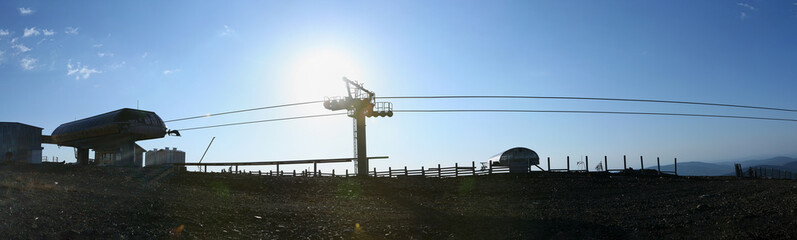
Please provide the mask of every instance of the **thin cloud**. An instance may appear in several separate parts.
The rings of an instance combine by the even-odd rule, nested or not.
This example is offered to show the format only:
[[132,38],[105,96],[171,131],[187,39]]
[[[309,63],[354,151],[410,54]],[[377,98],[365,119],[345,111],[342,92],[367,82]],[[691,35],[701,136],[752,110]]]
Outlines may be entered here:
[[33,13],[34,11],[32,9],[28,8],[19,8],[19,11],[21,15],[29,15]]
[[66,27],[65,29],[65,33],[67,34],[71,34],[76,35],[78,34],[78,29],[80,28]]
[[745,12],[741,12],[740,15],[740,19],[743,20],[747,17],[747,14]]
[[146,52],[142,54],[141,58],[147,58],[148,56],[148,52]]
[[35,68],[35,64],[37,61],[37,59],[28,57],[26,57],[20,60],[20,66],[25,70],[31,70]]
[[99,48],[103,46],[103,44],[95,44],[91,47],[98,48]]
[[55,34],[56,33],[52,30],[44,29],[42,29],[42,33],[47,36],[50,36]]
[[756,11],[757,9],[753,6],[746,3],[739,2],[738,4],[737,2],[737,5],[748,9],[752,11]]
[[24,53],[32,50],[32,48],[30,48],[20,43],[21,44],[14,44],[15,41],[12,40],[12,48],[17,49],[20,53]]
[[109,57],[113,57],[114,55],[113,53],[99,52],[96,54],[100,57],[104,57],[108,56]]
[[122,61],[121,63],[114,64],[109,66],[110,69],[113,70],[117,69],[125,65],[126,63],[126,61]]
[[163,73],[165,75],[167,75],[175,73],[181,71],[181,69],[173,69],[169,70],[164,70]]
[[39,31],[34,27],[30,28],[25,28],[24,30],[23,37],[36,36],[40,34],[40,31]]
[[73,65],[71,59],[70,59],[67,65],[67,76],[75,75],[75,80],[85,79],[89,78],[92,74],[99,73],[103,73],[93,68],[89,68],[88,66],[83,65],[79,62],[76,63],[76,65]]
[[227,25],[224,25],[224,31],[220,32],[219,36],[224,36],[229,35],[235,33],[235,30],[231,28]]
[[5,29],[0,29],[0,36],[6,36],[10,34],[9,30]]

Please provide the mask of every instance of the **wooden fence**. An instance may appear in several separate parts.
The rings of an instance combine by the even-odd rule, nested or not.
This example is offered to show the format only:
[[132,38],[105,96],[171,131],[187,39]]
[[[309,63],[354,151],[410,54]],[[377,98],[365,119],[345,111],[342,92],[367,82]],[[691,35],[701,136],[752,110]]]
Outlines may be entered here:
[[[383,169],[380,171],[376,168],[368,172],[368,176],[381,177],[423,177],[442,178],[466,176],[474,176],[510,173],[510,166],[493,165],[493,161],[483,162],[484,165],[477,167],[476,162],[473,160],[470,166],[463,166],[455,163],[453,167],[443,167],[439,164],[435,167],[421,167],[420,169],[394,168]],[[279,170],[279,165],[277,165],[277,170],[261,171],[241,171],[237,168],[240,163],[212,163],[212,165],[219,165],[226,164],[231,167],[227,169],[222,169],[222,173],[243,174],[270,176],[316,177],[354,177],[357,173],[351,172],[347,169],[343,172],[335,172],[335,170],[324,172],[316,168],[317,162],[313,162],[313,171],[305,170],[297,172],[296,170],[290,171],[285,171]],[[566,168],[562,169],[551,168],[551,160],[549,156],[547,159],[547,170],[534,165],[541,171],[556,173],[617,173],[627,171],[629,167],[627,156],[623,156],[623,168],[615,168],[613,169],[608,167],[608,157],[604,156],[601,169],[590,170],[589,157],[585,156],[585,169],[572,169],[569,155],[566,159]],[[674,159],[674,170],[670,171],[661,171],[661,160],[657,156],[656,161],[656,170],[657,174],[670,174],[677,175],[677,158]],[[644,158],[640,156],[639,161],[640,164],[638,169],[645,169]],[[177,166],[198,165],[191,163],[175,165]],[[259,163],[247,163],[247,165],[262,165]],[[274,162],[266,162],[270,165],[274,165]],[[204,171],[207,172],[206,164]],[[530,168],[529,171],[534,170]]]
[[[762,178],[777,179],[797,179],[792,171],[783,170],[779,169],[772,168],[758,167],[748,167],[747,171],[741,171],[737,170],[737,176],[740,177]],[[736,168],[741,170],[741,167]]]

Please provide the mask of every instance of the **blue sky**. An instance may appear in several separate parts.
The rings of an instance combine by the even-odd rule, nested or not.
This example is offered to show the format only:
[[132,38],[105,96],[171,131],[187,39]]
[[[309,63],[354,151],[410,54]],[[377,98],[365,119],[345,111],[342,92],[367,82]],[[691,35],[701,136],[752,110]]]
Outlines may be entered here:
[[[46,135],[62,123],[126,107],[155,111],[165,120],[210,113],[311,100],[346,94],[341,76],[362,82],[379,96],[426,95],[526,95],[608,97],[685,100],[797,108],[797,4],[793,1],[404,1],[200,1],[2,1],[0,7],[0,100],[3,106],[0,121],[21,122],[42,127]],[[610,166],[619,164],[623,155],[691,161],[716,161],[797,155],[797,124],[787,122],[671,117],[558,114],[404,114],[368,120],[368,154],[391,156],[371,164],[378,168],[478,162],[515,145],[528,147],[564,166],[563,157],[610,156]],[[197,161],[212,137],[217,137],[205,161],[249,161],[352,156],[352,119],[342,116],[268,123],[183,132],[183,136],[138,142],[144,148],[176,147],[186,151],[189,162]],[[538,100],[393,100],[395,109],[441,109],[464,108],[633,111],[677,112],[797,118],[797,114],[768,111],[653,104]],[[167,124],[171,129],[330,112],[319,105],[238,114]],[[45,145],[44,155],[74,160],[72,148]]]

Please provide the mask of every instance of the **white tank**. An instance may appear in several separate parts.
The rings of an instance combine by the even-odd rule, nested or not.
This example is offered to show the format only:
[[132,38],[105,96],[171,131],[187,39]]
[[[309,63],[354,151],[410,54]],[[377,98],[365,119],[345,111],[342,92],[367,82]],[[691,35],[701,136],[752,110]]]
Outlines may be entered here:
[[145,166],[155,166],[176,163],[185,163],[185,152],[177,150],[177,148],[170,149],[167,147],[163,149],[158,149],[147,151],[145,155]]

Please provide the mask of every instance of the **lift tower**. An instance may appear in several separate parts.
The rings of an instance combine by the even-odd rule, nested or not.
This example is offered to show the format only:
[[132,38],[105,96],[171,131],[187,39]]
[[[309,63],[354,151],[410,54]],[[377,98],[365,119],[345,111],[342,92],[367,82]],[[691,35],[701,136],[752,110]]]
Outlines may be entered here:
[[354,119],[354,155],[356,156],[355,167],[355,171],[358,176],[368,176],[369,165],[367,157],[366,144],[366,128],[365,117],[393,117],[392,103],[386,102],[376,102],[374,92],[364,89],[363,84],[343,77],[345,83],[348,91],[348,97],[326,97],[324,101],[324,107],[334,111],[347,109],[348,116]]

